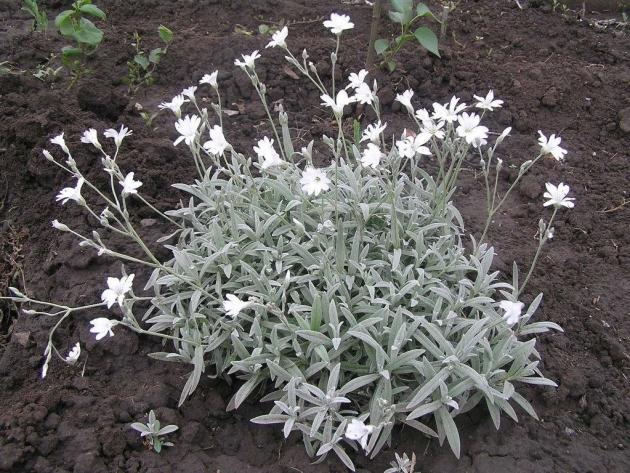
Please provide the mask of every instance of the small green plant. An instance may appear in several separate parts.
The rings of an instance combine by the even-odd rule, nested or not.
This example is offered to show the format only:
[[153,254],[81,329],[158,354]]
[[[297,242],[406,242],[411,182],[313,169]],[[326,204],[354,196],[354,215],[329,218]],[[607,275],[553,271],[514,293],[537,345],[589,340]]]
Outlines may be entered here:
[[169,46],[172,42],[173,38],[173,34],[170,29],[160,24],[158,30],[158,34],[164,45],[164,47],[152,49],[148,54],[141,48],[141,42],[142,38],[138,32],[134,32],[133,42],[132,44],[135,49],[135,54],[133,60],[128,62],[128,74],[126,80],[129,92],[134,94],[144,85],[150,86],[154,83],[155,79],[153,74],[162,57],[166,54]]
[[103,33],[87,16],[102,20],[106,20],[106,14],[89,0],[77,0],[72,5],[72,9],[63,11],[55,18],[55,25],[62,36],[74,40],[75,44],[63,47],[61,58],[64,65],[70,72],[72,78],[69,89],[80,79],[92,73],[85,65],[85,59],[97,50],[103,39]]
[[392,0],[391,5],[392,9],[388,12],[390,19],[396,23],[400,24],[401,29],[401,33],[392,40],[382,38],[375,41],[373,46],[377,54],[382,57],[381,65],[385,66],[391,73],[396,67],[395,56],[406,43],[414,40],[431,53],[439,57],[438,43],[438,39],[434,32],[426,26],[420,26],[414,29],[416,21],[426,17],[432,18],[439,23],[442,23],[437,19],[426,5],[422,3],[417,4],[414,9],[414,0]]
[[45,32],[48,24],[48,19],[47,15],[45,11],[40,9],[37,3],[37,0],[23,0],[23,4],[22,9],[30,14],[34,19],[32,27],[32,31]]
[[145,438],[146,444],[153,449],[156,453],[160,453],[163,446],[173,446],[173,443],[169,442],[163,442],[161,437],[173,432],[177,431],[179,427],[176,425],[169,425],[162,427],[153,410],[151,410],[148,415],[148,421],[146,424],[139,422],[132,423],[130,427],[140,433],[141,437]]
[[416,461],[416,456],[413,452],[411,459],[404,452],[402,456],[395,452],[395,460],[390,463],[391,468],[386,469],[384,473],[414,473]]

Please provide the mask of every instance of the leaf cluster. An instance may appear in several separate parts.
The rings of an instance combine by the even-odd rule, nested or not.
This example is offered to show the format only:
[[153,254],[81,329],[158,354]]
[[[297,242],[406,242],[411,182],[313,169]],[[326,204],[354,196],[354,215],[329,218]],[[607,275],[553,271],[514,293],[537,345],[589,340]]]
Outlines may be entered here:
[[48,18],[45,10],[39,8],[37,0],[23,0],[23,5],[21,9],[29,13],[33,18],[33,25],[32,27],[33,31],[41,32],[45,32],[47,30],[48,22]]
[[173,443],[169,442],[164,442],[161,437],[174,432],[180,428],[176,425],[169,425],[162,427],[153,410],[151,410],[148,415],[148,423],[134,422],[129,426],[140,433],[141,437],[145,438],[149,446],[153,448],[156,453],[160,453],[163,446],[173,446]]
[[85,75],[90,72],[84,66],[85,57],[93,53],[100,45],[104,36],[103,31],[98,28],[89,18],[95,18],[99,20],[106,20],[106,14],[99,8],[93,4],[91,0],[77,0],[72,5],[72,9],[62,11],[55,19],[55,25],[61,35],[74,41],[74,45],[68,45],[62,48],[62,53],[61,58],[64,65],[73,72],[73,80],[71,84],[74,84],[79,77]]
[[375,50],[379,56],[382,56],[382,65],[386,66],[391,73],[396,67],[395,56],[405,44],[411,41],[416,41],[428,51],[438,57],[440,57],[438,46],[438,39],[434,32],[427,26],[415,26],[416,22],[421,19],[426,18],[434,20],[440,24],[440,21],[430,10],[424,3],[418,3],[414,9],[414,0],[392,0],[391,5],[391,9],[388,13],[390,19],[395,23],[399,24],[401,29],[400,34],[391,40],[382,38],[375,41],[374,46]]
[[158,35],[164,45],[163,47],[154,48],[147,53],[141,47],[141,42],[142,38],[138,32],[134,32],[134,38],[133,45],[135,50],[135,54],[132,60],[127,62],[128,68],[128,74],[126,80],[130,92],[135,93],[144,85],[151,86],[155,80],[153,74],[162,57],[167,53],[169,47],[173,40],[173,32],[165,26],[161,25],[158,28]]

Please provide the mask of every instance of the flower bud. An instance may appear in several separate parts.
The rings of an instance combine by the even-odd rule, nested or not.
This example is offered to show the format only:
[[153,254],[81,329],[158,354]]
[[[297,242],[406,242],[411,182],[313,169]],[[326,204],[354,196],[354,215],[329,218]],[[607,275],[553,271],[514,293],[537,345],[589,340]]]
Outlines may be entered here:
[[496,141],[496,145],[498,145],[509,135],[511,131],[511,127],[507,127],[499,136]]
[[55,229],[66,232],[70,230],[68,226],[62,223],[61,223],[56,219],[52,221],[52,225]]
[[520,167],[519,174],[523,174],[528,170],[532,163],[532,160],[526,160]]
[[309,56],[306,49],[304,49],[302,53],[302,56],[303,60],[307,60]]
[[334,65],[337,61],[337,54],[334,52],[332,52],[330,58],[331,56],[331,61]]
[[499,171],[502,169],[503,164],[503,160],[499,158],[497,159],[496,170]]
[[546,226],[546,225],[543,219],[541,218],[539,221],[538,225],[539,229],[539,234],[541,235],[545,234]]
[[48,150],[45,149],[41,152],[43,152],[45,158],[50,161],[54,161],[54,159],[50,152]]
[[309,63],[309,68],[315,75],[317,72],[317,70],[315,65],[311,60]]

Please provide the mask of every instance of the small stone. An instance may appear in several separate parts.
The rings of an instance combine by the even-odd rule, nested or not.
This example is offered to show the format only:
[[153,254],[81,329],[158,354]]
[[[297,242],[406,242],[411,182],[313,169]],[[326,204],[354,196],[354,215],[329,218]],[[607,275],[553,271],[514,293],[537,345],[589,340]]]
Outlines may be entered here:
[[619,127],[622,131],[626,133],[630,133],[630,107],[621,110],[618,115],[619,115]]
[[25,348],[29,345],[30,332],[14,332],[13,337],[18,344]]
[[140,221],[141,226],[147,228],[155,225],[156,223],[157,225],[157,220],[152,218],[145,218]]
[[542,104],[546,106],[551,108],[555,107],[558,103],[559,101],[558,92],[556,88],[552,87],[544,94],[541,100]]

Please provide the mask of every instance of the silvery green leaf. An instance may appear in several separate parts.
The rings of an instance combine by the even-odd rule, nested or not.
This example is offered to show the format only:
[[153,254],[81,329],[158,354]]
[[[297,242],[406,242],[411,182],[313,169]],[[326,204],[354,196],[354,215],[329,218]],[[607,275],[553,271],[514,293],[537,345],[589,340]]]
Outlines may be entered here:
[[446,408],[442,407],[437,412],[437,418],[438,423],[442,428],[445,434],[451,448],[456,457],[459,458],[460,456],[460,439],[459,434],[457,428],[453,419],[449,413]]
[[450,370],[447,368],[443,368],[429,380],[417,391],[408,404],[406,408],[412,409],[419,405],[437,389],[439,388],[440,383],[444,381],[450,377]]
[[229,402],[226,410],[233,410],[238,408],[244,401],[264,379],[264,377],[261,373],[257,373],[245,382],[234,395]]

